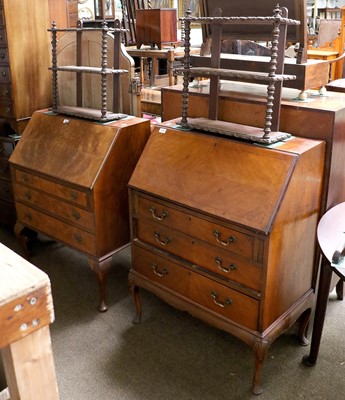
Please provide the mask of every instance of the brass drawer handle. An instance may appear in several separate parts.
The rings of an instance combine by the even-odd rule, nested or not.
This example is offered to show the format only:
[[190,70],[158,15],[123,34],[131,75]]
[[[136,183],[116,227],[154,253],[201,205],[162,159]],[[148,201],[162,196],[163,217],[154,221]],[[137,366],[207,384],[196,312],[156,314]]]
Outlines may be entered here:
[[6,77],[6,75],[7,75],[5,71],[2,71],[1,73],[2,77]]
[[[0,53],[0,57],[2,60],[5,59],[5,53]],[[0,40],[1,40],[1,39],[0,38]]]
[[29,180],[29,178],[27,174],[22,174],[22,179],[24,182],[28,182]]
[[73,190],[73,191],[70,192],[70,197],[74,200],[76,200],[78,197],[78,193],[77,192]]
[[26,219],[30,221],[32,220],[32,214],[28,212],[26,214]]
[[231,236],[225,241],[221,240],[221,233],[217,230],[216,229],[213,233],[216,238],[216,241],[220,244],[224,246],[227,246],[234,242],[237,239],[233,236]]
[[150,210],[151,213],[153,218],[157,220],[161,221],[168,216],[168,212],[164,211],[159,216],[156,212],[156,209],[153,207],[151,207]]
[[31,197],[31,191],[27,190],[26,192],[25,190],[25,199],[27,200],[31,200],[32,195]]
[[80,215],[80,214],[77,210],[73,209],[72,211],[72,215],[75,219],[79,220],[81,216]]
[[222,261],[219,257],[215,257],[215,261],[217,265],[218,268],[222,271],[226,273],[230,273],[232,271],[237,270],[237,265],[233,263],[232,263],[227,267],[222,266]]
[[171,238],[168,237],[167,236],[163,242],[160,238],[160,233],[156,232],[154,232],[154,236],[156,240],[156,242],[164,246],[165,246],[171,242]]
[[222,302],[218,300],[218,296],[216,292],[212,291],[211,293],[211,297],[213,298],[214,303],[218,306],[222,308],[224,308],[233,303],[232,299],[228,298],[223,302]]
[[164,269],[161,271],[160,272],[157,268],[157,265],[156,264],[152,264],[151,266],[154,273],[156,275],[160,277],[163,277],[168,274],[168,271],[165,269]]
[[80,234],[76,233],[75,235],[74,233],[74,239],[79,243],[83,242],[82,241],[82,238]]

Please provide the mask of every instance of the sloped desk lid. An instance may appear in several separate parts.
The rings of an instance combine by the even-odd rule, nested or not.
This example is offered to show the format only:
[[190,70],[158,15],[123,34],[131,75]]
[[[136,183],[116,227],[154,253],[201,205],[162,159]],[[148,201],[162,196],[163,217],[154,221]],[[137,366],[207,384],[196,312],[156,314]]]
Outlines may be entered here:
[[35,171],[66,182],[92,189],[105,162],[120,129],[122,125],[131,124],[130,119],[128,122],[114,123],[112,125],[102,124],[62,115],[51,115],[42,111],[34,113],[23,134],[10,158],[10,163]]
[[186,132],[170,129],[161,129],[161,134],[158,126],[152,134],[129,182],[129,186],[187,206],[261,232],[268,233],[272,224],[287,187],[298,158],[297,154],[264,148],[254,145],[193,132]]

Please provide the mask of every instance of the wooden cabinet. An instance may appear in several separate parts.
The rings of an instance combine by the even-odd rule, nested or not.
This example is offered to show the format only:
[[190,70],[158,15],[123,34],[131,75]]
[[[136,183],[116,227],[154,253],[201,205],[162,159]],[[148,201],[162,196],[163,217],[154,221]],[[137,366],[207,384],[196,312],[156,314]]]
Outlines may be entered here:
[[48,0],[49,6],[50,21],[49,28],[54,20],[59,28],[71,28],[76,27],[78,19],[78,0]]
[[23,230],[24,226],[43,233],[85,254],[91,267],[97,275],[99,283],[101,301],[100,310],[104,312],[107,308],[105,301],[105,275],[111,264],[113,254],[130,242],[129,227],[127,183],[150,133],[149,121],[133,117],[105,124],[39,111],[34,114],[10,159],[13,186],[17,216],[15,231],[25,249],[26,240]]
[[47,69],[50,65],[50,36],[47,30],[49,26],[49,13],[47,1],[40,0],[32,1],[8,0],[0,0],[0,117],[5,118],[11,125],[12,129],[21,134],[33,112],[51,105],[51,72]]
[[255,365],[253,393],[261,393],[260,372],[268,348],[277,336],[287,329],[302,315],[300,337],[304,342],[304,334],[315,299],[313,275],[315,271],[316,244],[314,239],[320,210],[325,150],[324,142],[295,138],[269,148],[207,135],[193,131],[185,132],[170,128],[168,123],[154,129],[129,183],[132,230],[132,265],[129,281],[137,309],[136,322],[140,320],[141,310],[138,287],[146,288],[173,305],[205,321],[238,337],[254,349]]
[[177,13],[176,9],[138,9],[136,12],[136,33],[137,47],[140,48],[142,44],[152,45],[154,47],[156,44],[160,50],[163,44],[169,44],[177,42]]

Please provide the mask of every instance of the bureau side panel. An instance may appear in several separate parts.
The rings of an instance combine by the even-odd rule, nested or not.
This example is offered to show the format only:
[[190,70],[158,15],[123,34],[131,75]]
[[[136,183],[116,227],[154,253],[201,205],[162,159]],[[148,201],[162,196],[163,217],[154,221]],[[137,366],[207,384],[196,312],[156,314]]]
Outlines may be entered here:
[[129,225],[128,194],[127,185],[131,175],[150,135],[150,125],[149,121],[138,120],[138,123],[130,125],[126,127],[120,128],[112,147],[104,163],[96,182],[94,192],[94,202],[96,222],[97,255],[102,256],[130,242]]
[[267,271],[261,307],[260,330],[264,331],[277,319],[290,309],[304,294],[313,289],[314,268],[318,265],[315,261],[317,245],[316,238],[316,230],[320,212],[325,143],[321,143],[314,148],[302,154],[299,158],[282,203],[270,236],[269,246],[266,250],[267,262]]

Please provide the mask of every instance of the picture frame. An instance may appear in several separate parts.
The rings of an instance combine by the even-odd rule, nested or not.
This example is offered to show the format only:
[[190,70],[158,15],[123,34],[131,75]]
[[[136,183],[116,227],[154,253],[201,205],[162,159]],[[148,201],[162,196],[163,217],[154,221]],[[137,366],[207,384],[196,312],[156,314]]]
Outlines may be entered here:
[[94,11],[95,19],[98,20],[110,19],[114,19],[115,15],[115,9],[114,0],[94,0],[95,9]]
[[151,7],[152,9],[165,8],[173,8],[174,2],[173,0],[151,0]]
[[[201,15],[201,1],[203,0],[178,0],[178,17],[180,18],[185,16],[185,13],[188,8],[190,8],[192,17],[200,17]],[[194,25],[192,22],[191,27],[200,27],[200,24],[195,23]]]
[[183,17],[185,16],[185,12],[189,7],[191,11],[191,16],[196,17],[200,17],[201,15],[201,7],[200,0],[178,0],[178,13],[179,17]]

